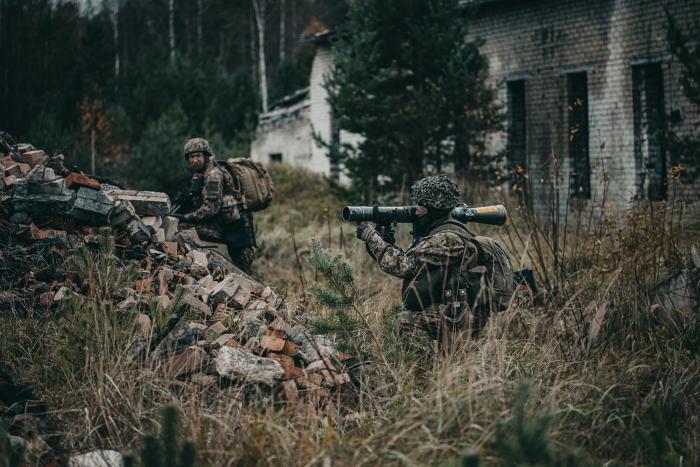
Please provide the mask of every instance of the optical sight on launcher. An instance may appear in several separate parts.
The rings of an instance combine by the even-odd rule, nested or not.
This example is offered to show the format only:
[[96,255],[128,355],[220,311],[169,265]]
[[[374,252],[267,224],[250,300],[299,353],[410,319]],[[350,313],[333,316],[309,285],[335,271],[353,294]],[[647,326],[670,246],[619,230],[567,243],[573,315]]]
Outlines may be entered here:
[[[416,221],[416,206],[383,206],[376,205],[372,206],[345,206],[342,211],[342,217],[345,222],[373,222],[379,225],[387,225],[397,223],[412,223]],[[488,206],[482,207],[469,207],[462,205],[454,208],[450,213],[452,218],[464,223],[477,223],[501,226],[504,224],[507,218],[507,212],[505,207],[501,205]]]

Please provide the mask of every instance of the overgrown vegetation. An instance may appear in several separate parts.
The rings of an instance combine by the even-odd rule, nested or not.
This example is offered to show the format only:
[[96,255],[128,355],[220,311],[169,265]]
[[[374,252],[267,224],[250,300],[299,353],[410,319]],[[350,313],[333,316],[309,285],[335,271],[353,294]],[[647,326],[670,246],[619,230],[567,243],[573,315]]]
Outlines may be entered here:
[[335,65],[326,82],[331,107],[339,128],[362,136],[363,140],[355,147],[329,142],[330,154],[344,163],[353,181],[363,189],[367,198],[375,196],[380,182],[390,191],[404,190],[419,178],[425,170],[438,172],[454,166],[461,172],[469,168],[474,153],[482,151],[485,135],[500,125],[494,89],[486,84],[487,60],[480,52],[478,41],[464,41],[468,31],[465,11],[457,0],[380,0],[368,2],[352,2],[346,26],[348,34],[340,34],[334,49]]
[[[498,236],[506,243],[517,267],[528,265],[535,270],[542,293],[535,298],[523,291],[512,307],[492,318],[479,341],[467,342],[442,360],[403,351],[393,321],[400,298],[399,282],[380,272],[348,225],[342,226],[337,218],[339,202],[319,178],[295,169],[274,168],[283,195],[276,206],[256,217],[264,248],[256,270],[262,281],[273,284],[319,328],[346,344],[353,384],[338,402],[324,407],[285,406],[232,389],[204,388],[192,382],[165,380],[155,368],[129,363],[134,323],[112,324],[110,299],[98,285],[77,311],[68,307],[54,315],[28,317],[10,313],[0,315],[4,338],[0,343],[1,362],[18,382],[29,384],[50,407],[51,444],[73,452],[105,447],[140,453],[143,433],[156,433],[162,406],[175,404],[182,414],[183,438],[193,438],[202,464],[262,465],[267,464],[306,465],[329,461],[334,465],[406,464],[411,465],[604,465],[693,465],[700,462],[698,337],[700,332],[696,315],[666,316],[655,306],[649,292],[655,285],[688,269],[688,249],[700,236],[685,205],[657,204],[614,218],[599,207],[591,214],[573,215],[557,226],[542,222],[508,201],[512,218],[505,228],[481,227],[480,233]],[[88,355],[62,360],[64,337],[58,325],[72,313],[94,316],[94,326],[86,322],[85,332],[105,334],[88,338]],[[113,288],[120,282],[110,272],[109,247],[104,244],[102,256],[75,254],[78,262],[90,261],[93,281]],[[483,200],[469,199],[473,205],[497,202],[488,192]],[[403,227],[398,238],[407,239]]]

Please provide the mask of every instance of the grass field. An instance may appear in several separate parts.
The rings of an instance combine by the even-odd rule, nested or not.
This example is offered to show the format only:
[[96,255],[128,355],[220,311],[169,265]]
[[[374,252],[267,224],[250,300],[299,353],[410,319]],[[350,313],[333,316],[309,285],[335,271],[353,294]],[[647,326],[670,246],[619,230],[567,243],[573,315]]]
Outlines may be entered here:
[[[158,432],[161,406],[173,404],[182,410],[182,437],[194,440],[201,465],[474,465],[478,461],[486,465],[700,465],[700,324],[697,315],[679,316],[673,323],[663,319],[648,295],[654,285],[687,266],[689,246],[700,237],[697,224],[678,205],[641,209],[615,219],[583,216],[565,225],[536,220],[510,203],[511,220],[505,228],[480,227],[480,233],[501,237],[518,267],[532,267],[543,293],[535,300],[523,293],[508,310],[492,317],[479,341],[465,342],[444,358],[430,358],[405,350],[396,331],[395,317],[400,301],[398,280],[381,273],[354,236],[354,226],[340,223],[337,216],[344,201],[321,179],[301,171],[280,167],[273,170],[278,189],[274,206],[256,217],[260,246],[254,274],[299,309],[306,323],[331,334],[353,355],[352,382],[326,406],[289,406],[261,388],[203,388],[192,382],[165,380],[152,370],[128,363],[133,325],[111,321],[110,289],[119,283],[114,278],[98,301],[71,309],[75,316],[19,317],[9,312],[1,316],[0,360],[16,380],[30,385],[51,410],[46,440],[63,452],[107,448],[138,451],[144,434]],[[340,310],[321,305],[314,292],[325,279],[310,263],[311,239],[347,258],[355,279],[348,286],[351,304]],[[408,244],[408,227],[399,230],[399,243]],[[484,194],[478,202],[502,202],[494,195]]]

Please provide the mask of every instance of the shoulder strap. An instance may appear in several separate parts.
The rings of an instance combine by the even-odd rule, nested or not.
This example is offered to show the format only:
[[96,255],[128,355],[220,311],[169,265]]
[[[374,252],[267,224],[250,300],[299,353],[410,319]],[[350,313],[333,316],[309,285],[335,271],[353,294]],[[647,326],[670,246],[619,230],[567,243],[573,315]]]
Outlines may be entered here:
[[428,235],[433,235],[438,233],[447,232],[453,233],[459,236],[464,240],[468,240],[474,237],[474,234],[467,229],[463,224],[457,221],[450,219],[431,230]]

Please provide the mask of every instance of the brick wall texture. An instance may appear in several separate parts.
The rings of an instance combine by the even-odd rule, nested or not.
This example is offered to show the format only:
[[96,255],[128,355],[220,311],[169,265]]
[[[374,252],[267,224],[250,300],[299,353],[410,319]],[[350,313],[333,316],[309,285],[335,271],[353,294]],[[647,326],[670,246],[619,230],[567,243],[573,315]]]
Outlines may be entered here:
[[[469,21],[470,39],[480,38],[483,42],[482,51],[489,59],[491,81],[496,85],[503,103],[507,102],[507,81],[523,79],[525,90],[527,165],[535,205],[545,205],[556,191],[564,206],[570,195],[569,176],[571,171],[569,113],[567,106],[567,74],[585,71],[587,80],[591,199],[582,204],[594,205],[602,200],[605,190],[606,204],[613,209],[628,207],[632,199],[644,194],[640,179],[647,168],[640,162],[639,135],[635,152],[635,114],[633,102],[633,68],[646,63],[659,64],[662,74],[665,113],[679,112],[684,118],[680,133],[698,132],[700,113],[684,96],[679,81],[681,68],[672,58],[666,38],[667,23],[664,5],[684,31],[700,32],[700,0],[519,0],[486,2]],[[683,196],[690,201],[698,198],[698,185],[684,187]],[[494,136],[491,148],[505,149],[505,134]],[[671,168],[673,161],[668,159],[666,167]]]

